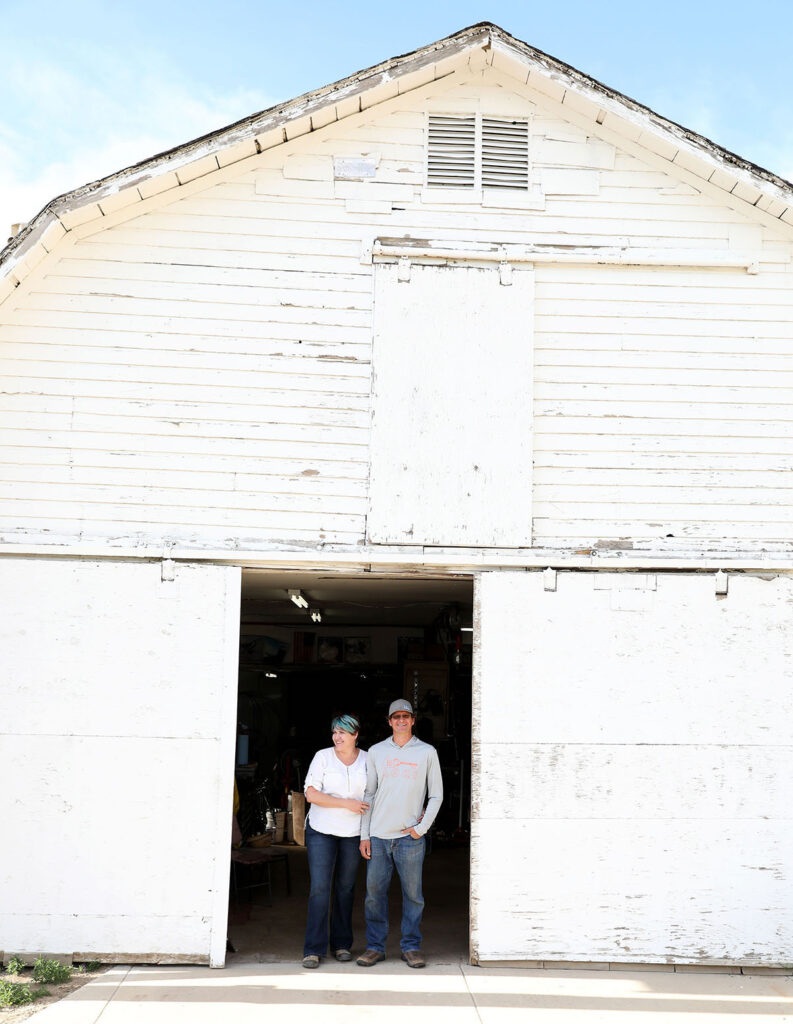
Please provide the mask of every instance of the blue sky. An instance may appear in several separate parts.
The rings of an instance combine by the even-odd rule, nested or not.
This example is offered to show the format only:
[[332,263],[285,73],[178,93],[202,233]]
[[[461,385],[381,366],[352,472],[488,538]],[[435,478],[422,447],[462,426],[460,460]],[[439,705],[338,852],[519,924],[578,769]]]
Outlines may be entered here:
[[490,3],[405,1],[400,5],[352,2],[254,3],[243,0],[216,2],[81,0],[0,0],[0,241],[12,221],[26,221],[53,196],[307,90],[321,86],[393,55],[410,51],[480,20],[494,21],[509,32],[747,158],[787,178],[793,178],[793,92],[790,81],[793,4],[780,2],[745,4],[669,0],[662,4],[568,0],[557,5],[496,0]]

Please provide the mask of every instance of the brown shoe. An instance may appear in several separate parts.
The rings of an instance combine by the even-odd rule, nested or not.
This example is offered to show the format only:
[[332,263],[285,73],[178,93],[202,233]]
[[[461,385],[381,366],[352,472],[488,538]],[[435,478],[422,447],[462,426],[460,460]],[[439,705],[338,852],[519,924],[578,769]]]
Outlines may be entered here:
[[410,968],[421,968],[425,967],[425,959],[419,950],[410,950],[402,952],[402,960],[405,961]]
[[357,965],[364,967],[370,967],[381,961],[386,959],[385,953],[371,949],[367,949],[364,953],[359,956],[356,961]]

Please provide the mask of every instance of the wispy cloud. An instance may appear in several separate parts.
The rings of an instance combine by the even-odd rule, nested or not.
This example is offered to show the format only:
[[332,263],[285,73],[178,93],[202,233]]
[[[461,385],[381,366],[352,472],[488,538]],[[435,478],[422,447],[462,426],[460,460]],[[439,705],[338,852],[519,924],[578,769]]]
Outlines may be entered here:
[[174,71],[162,60],[150,54],[116,68],[110,57],[92,54],[89,74],[83,65],[71,68],[40,62],[7,61],[0,69],[0,94],[22,97],[24,115],[13,122],[0,109],[0,245],[4,243],[10,223],[27,221],[53,197],[270,106],[273,100],[262,92],[246,89],[233,89],[220,95]]

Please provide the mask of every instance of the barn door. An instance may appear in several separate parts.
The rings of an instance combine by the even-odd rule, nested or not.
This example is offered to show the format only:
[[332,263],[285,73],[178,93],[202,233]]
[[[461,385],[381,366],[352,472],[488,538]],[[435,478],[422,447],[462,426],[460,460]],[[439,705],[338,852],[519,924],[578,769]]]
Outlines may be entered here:
[[0,674],[0,705],[3,709],[0,778],[16,792],[4,803],[0,891],[0,945],[7,950],[40,950],[119,962],[203,962],[223,966],[226,943],[241,584],[239,567],[208,564],[0,558],[0,647],[5,668]]
[[472,947],[475,960],[780,965],[793,963],[793,893],[790,770],[793,735],[793,578],[730,574],[728,594],[717,591],[713,573],[483,572],[476,587],[477,664],[475,670],[472,816]]
[[381,264],[375,267],[374,383],[368,535],[369,542],[425,545],[522,547],[531,545],[532,385],[532,334],[533,272],[528,269],[506,273],[498,267]]

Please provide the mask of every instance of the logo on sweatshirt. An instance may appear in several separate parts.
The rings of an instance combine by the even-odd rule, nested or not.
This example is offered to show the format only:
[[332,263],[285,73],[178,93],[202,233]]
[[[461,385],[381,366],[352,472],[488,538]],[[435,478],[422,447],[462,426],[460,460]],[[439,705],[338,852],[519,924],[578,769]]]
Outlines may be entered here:
[[384,777],[411,779],[416,779],[418,772],[418,764],[413,762],[407,762],[397,758],[387,758],[383,770]]

